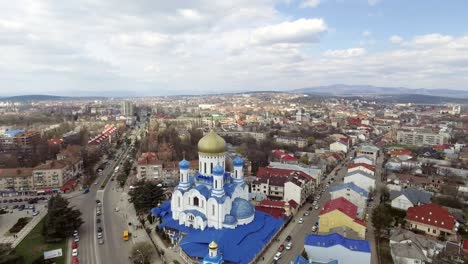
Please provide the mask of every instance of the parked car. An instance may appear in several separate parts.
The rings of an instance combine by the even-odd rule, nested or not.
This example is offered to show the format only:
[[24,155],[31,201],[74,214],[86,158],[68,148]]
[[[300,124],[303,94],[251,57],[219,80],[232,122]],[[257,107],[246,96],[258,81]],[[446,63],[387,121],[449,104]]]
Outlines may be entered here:
[[303,218],[300,218],[299,220],[299,224],[303,224]]
[[7,203],[8,201],[8,199],[4,199],[3,202],[3,203]]
[[312,232],[316,232],[317,230],[317,226],[314,225],[312,228]]
[[79,235],[78,230],[74,230],[73,235],[75,237]]
[[283,252],[285,248],[285,247],[283,244],[279,246],[278,250],[279,252]]
[[78,248],[77,250],[76,248],[72,250],[72,256],[78,256]]
[[307,211],[304,213],[304,216],[308,216],[310,213],[311,212]]
[[19,200],[18,198],[18,202],[23,202],[23,199],[20,198]]
[[290,241],[291,239],[291,235],[289,235],[286,237],[286,241]]
[[103,231],[102,227],[98,227],[97,232],[102,232]]
[[39,214],[39,211],[34,211],[36,212],[32,212],[34,213],[31,215],[36,216]]
[[274,257],[274,260],[277,261],[282,257],[282,253],[281,252],[277,252]]
[[80,238],[79,240],[79,236],[75,236],[74,241],[75,242],[79,242]]
[[99,239],[99,241],[98,241],[100,245],[104,244],[104,239]]
[[72,242],[72,249],[74,249],[78,247],[78,243],[74,242]]
[[317,205],[316,204],[314,208],[317,210],[319,209],[319,206]]
[[292,246],[292,242],[288,242],[286,246],[287,251],[288,250],[291,250]]

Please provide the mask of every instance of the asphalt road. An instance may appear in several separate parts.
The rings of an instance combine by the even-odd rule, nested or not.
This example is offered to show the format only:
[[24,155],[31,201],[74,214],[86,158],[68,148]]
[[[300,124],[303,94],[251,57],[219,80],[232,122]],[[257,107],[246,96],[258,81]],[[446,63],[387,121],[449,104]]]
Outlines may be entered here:
[[[96,179],[97,185],[91,184],[89,193],[77,195],[70,199],[70,204],[79,209],[82,213],[82,218],[84,223],[79,230],[79,236],[80,238],[78,250],[78,256],[80,263],[94,264],[109,263],[122,263],[120,259],[111,262],[105,261],[101,258],[100,253],[101,250],[96,246],[102,246],[97,244],[96,207],[96,203],[97,195],[103,191],[98,191],[105,178],[109,173],[113,173],[115,161],[110,161],[108,166],[104,169],[103,174]],[[117,150],[116,157],[120,157],[121,150]]]

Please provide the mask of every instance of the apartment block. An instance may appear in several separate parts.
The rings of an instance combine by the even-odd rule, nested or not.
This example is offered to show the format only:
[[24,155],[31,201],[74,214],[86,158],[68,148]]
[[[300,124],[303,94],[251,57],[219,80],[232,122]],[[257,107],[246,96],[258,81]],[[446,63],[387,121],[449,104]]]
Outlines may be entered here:
[[397,142],[401,144],[408,145],[422,146],[429,145],[429,146],[448,143],[449,139],[449,135],[445,133],[437,133],[418,131],[409,131],[399,130],[397,133]]

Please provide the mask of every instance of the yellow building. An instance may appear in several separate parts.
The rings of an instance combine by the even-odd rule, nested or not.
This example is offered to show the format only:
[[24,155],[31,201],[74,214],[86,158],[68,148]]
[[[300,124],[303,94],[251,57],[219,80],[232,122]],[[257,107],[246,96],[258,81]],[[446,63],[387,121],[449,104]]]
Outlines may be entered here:
[[360,220],[356,218],[357,210],[358,210],[357,206],[353,204],[349,201],[342,197],[329,201],[325,204],[319,215],[319,233],[328,233],[332,231],[332,229],[340,227],[346,227],[356,232],[360,238],[365,238],[366,227],[364,223]]

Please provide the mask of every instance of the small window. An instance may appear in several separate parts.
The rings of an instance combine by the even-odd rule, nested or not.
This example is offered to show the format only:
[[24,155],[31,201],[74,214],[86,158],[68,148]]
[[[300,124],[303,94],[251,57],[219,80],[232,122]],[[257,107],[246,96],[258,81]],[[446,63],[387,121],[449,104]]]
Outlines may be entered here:
[[212,205],[212,214],[214,217],[215,213],[215,205]]

